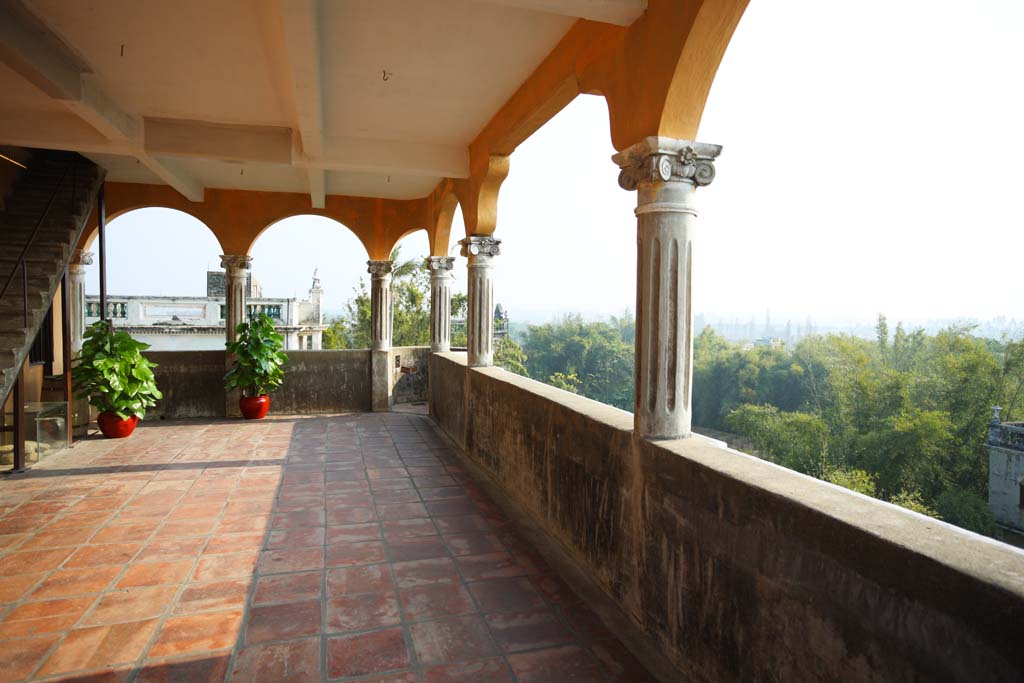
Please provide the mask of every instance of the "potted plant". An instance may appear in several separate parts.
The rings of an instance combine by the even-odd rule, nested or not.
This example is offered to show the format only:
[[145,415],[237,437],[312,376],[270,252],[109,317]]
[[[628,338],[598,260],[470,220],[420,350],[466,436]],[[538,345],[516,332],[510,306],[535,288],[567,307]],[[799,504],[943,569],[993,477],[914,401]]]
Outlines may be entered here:
[[155,405],[157,400],[163,397],[156,385],[152,368],[157,366],[141,354],[149,345],[135,340],[125,331],[115,331],[107,321],[98,321],[88,327],[84,335],[83,346],[78,358],[79,363],[73,369],[76,398],[85,398],[100,411],[97,422],[102,433],[108,438],[121,438],[129,436],[134,430],[139,419],[143,418],[147,408]]
[[266,314],[261,314],[237,326],[237,340],[227,344],[227,350],[234,355],[233,365],[224,378],[227,390],[240,389],[242,393],[239,403],[242,414],[247,419],[260,419],[266,416],[270,406],[269,393],[280,387],[284,376],[283,365],[287,360],[286,354],[281,351],[283,339],[275,330],[273,320]]

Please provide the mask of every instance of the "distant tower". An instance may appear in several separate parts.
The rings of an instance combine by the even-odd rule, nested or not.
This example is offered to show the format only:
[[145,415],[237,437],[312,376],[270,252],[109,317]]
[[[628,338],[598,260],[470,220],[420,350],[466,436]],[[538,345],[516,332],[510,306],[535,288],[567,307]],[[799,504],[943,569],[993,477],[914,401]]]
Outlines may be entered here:
[[309,291],[310,300],[315,309],[316,324],[320,325],[323,321],[323,312],[321,303],[321,299],[323,291],[321,287],[321,281],[318,275],[318,268],[315,268],[312,281],[312,285]]

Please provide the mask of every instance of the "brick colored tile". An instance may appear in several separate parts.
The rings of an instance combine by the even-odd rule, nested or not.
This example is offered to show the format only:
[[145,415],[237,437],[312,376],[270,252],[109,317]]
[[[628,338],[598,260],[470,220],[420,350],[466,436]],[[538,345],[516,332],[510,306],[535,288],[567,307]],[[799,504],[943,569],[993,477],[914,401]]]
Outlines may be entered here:
[[145,663],[136,679],[136,683],[223,683],[230,661],[230,653],[205,654],[159,661],[150,660]]
[[15,552],[0,558],[0,576],[9,576],[17,574],[37,574],[43,572],[47,572],[56,568],[73,552],[73,548],[61,548],[61,549],[21,552]]
[[236,577],[248,577],[253,574],[258,557],[258,552],[250,552],[205,556],[200,558],[193,573],[192,581],[208,581]]
[[498,650],[487,631],[487,627],[482,618],[478,616],[465,616],[413,624],[409,627],[418,661],[425,665],[443,664],[498,655]]
[[426,488],[419,488],[421,498],[425,501],[456,499],[462,500],[466,498],[465,490],[460,486],[446,486],[448,487]]
[[271,550],[287,548],[294,548],[324,545],[325,534],[323,527],[300,527],[298,528],[278,529],[271,531],[267,543],[267,549]]
[[506,663],[500,658],[489,659],[431,668],[424,672],[424,683],[515,683]]
[[199,537],[183,537],[181,538],[173,538],[155,539],[147,544],[142,550],[136,559],[137,562],[161,561],[162,562],[194,558],[201,552],[207,539]]
[[98,511],[96,512],[70,513],[65,514],[49,523],[46,527],[48,530],[57,529],[79,527],[90,527],[97,528],[108,520],[113,516],[113,512],[109,511]]
[[267,517],[263,515],[242,515],[240,516],[224,517],[220,519],[214,529],[215,534],[242,533],[263,533],[269,524]]
[[400,620],[398,602],[393,591],[381,593],[366,593],[351,595],[329,600],[326,605],[326,624],[329,632],[365,630],[384,627],[398,624]]
[[389,541],[401,538],[410,538],[419,536],[434,535],[437,531],[432,520],[427,518],[417,519],[389,520],[382,523],[383,535],[385,539]]
[[188,559],[169,562],[150,562],[138,564],[132,564],[117,583],[117,588],[125,588],[164,585],[174,585],[179,584],[187,578],[192,569],[194,560]]
[[285,574],[279,574],[262,577],[257,581],[253,604],[262,604],[280,602],[293,602],[318,598],[321,596],[322,573],[318,571]]
[[372,497],[366,494],[357,494],[365,498],[365,502],[361,503],[345,503],[348,504],[361,504],[365,505],[374,502],[381,504],[412,503],[422,502],[420,496],[416,489],[401,489],[393,491],[378,491],[373,494]]
[[96,606],[82,622],[82,626],[94,626],[129,621],[136,621],[158,617],[168,610],[177,592],[177,586],[161,586],[159,587],[144,587],[119,590],[106,594],[97,602]]
[[38,666],[42,659],[59,638],[59,634],[4,641],[3,668],[3,676],[9,681],[25,680]]
[[306,511],[286,512],[275,514],[272,519],[272,528],[277,529],[310,526],[322,526],[326,523],[323,510],[304,510]]
[[250,585],[250,579],[228,579],[224,580],[189,584],[182,593],[173,609],[173,613],[177,615],[206,611],[233,609],[244,607],[247,598]]
[[326,516],[327,524],[332,525],[340,525],[364,523],[376,521],[377,517],[372,507],[338,507],[327,510]]
[[600,683],[605,680],[602,671],[595,661],[581,648],[573,646],[568,646],[510,655],[508,660],[520,683]]
[[247,644],[303,637],[321,633],[321,602],[317,600],[302,602],[254,607],[250,612],[247,630]]
[[326,566],[331,567],[379,563],[386,560],[383,542],[376,541],[369,541],[358,543],[332,545],[326,548]]
[[[23,574],[12,576],[0,576],[0,604],[18,601],[24,597],[28,592],[45,574]],[[43,595],[39,597],[58,597],[55,595]]]
[[460,556],[455,559],[459,569],[468,581],[475,581],[489,579],[521,576],[531,573],[520,565],[511,554],[502,552],[467,556]]
[[500,540],[494,533],[472,533],[470,534],[458,534],[448,535],[444,538],[453,555],[457,556],[486,554],[506,551]]
[[63,631],[71,628],[94,602],[95,598],[90,596],[83,598],[73,598],[24,603],[8,613],[0,623],[0,637],[5,639],[26,636],[32,636]]
[[48,530],[41,531],[33,536],[19,547],[19,551],[49,549],[74,546],[84,543],[95,533],[93,527],[79,527],[79,528]]
[[443,534],[472,533],[479,532],[490,532],[492,529],[485,518],[477,514],[439,517],[433,520],[439,531]]
[[448,558],[436,558],[407,562],[392,563],[392,569],[399,588],[413,588],[419,586],[441,583],[458,583],[460,579],[453,562]]
[[109,525],[99,530],[90,542],[98,544],[117,543],[135,541],[142,541],[147,539],[154,533],[154,526],[150,524],[120,524],[116,525]]
[[[219,502],[212,503],[184,504],[180,504],[175,508],[171,512],[168,516],[168,521],[177,521],[185,519],[210,519],[218,517],[223,509],[227,513],[224,503]],[[249,514],[251,510],[243,510],[236,514]]]
[[324,548],[302,548],[298,549],[267,551],[261,553],[258,562],[259,572],[263,574],[276,573],[286,573],[302,571],[313,571],[322,569],[324,565]]
[[171,617],[165,621],[157,640],[148,654],[152,658],[165,657],[209,650],[215,650],[233,647],[237,641],[242,619],[242,610],[229,611]]
[[327,662],[329,678],[336,678],[365,675],[403,669],[409,665],[409,658],[402,629],[397,628],[382,631],[346,636],[334,637],[327,639]]
[[400,591],[400,599],[402,608],[407,620],[414,621],[432,618],[461,615],[475,612],[476,608],[466,588],[459,584],[440,584],[408,589]]
[[198,519],[186,519],[175,521],[165,521],[163,525],[158,529],[155,536],[158,538],[169,537],[192,536],[201,536],[211,534],[219,520],[207,518],[200,518]]
[[504,652],[514,652],[574,643],[575,636],[553,611],[545,608],[525,611],[487,613],[485,617],[495,641]]
[[387,555],[391,561],[408,561],[441,557],[449,557],[448,549],[441,537],[436,535],[392,540],[387,542]]
[[350,543],[374,540],[381,538],[381,533],[380,526],[376,523],[366,523],[364,524],[358,524],[327,527],[326,542],[329,544]]
[[424,518],[428,517],[427,508],[421,503],[401,503],[399,504],[379,504],[376,506],[377,514],[381,520],[392,520],[405,519]]
[[476,582],[468,584],[469,590],[483,611],[487,612],[501,610],[525,610],[544,607],[546,603],[539,591],[527,578],[515,578]]
[[145,621],[78,629],[71,631],[54,653],[48,659],[38,675],[44,676],[86,669],[94,669],[132,662],[140,656],[154,633],[157,624],[156,620]]
[[320,639],[307,639],[280,643],[272,643],[248,646],[239,651],[231,680],[236,683],[247,683],[259,681],[265,681],[277,683],[320,683],[321,673]]
[[432,517],[451,516],[455,516],[473,514],[477,512],[476,506],[470,500],[439,500],[425,503],[425,507]]
[[337,568],[328,570],[326,575],[327,597],[335,597],[352,594],[393,590],[394,585],[388,565],[384,564],[376,564]]
[[211,537],[203,551],[203,555],[235,553],[233,552],[255,551],[262,548],[264,537],[264,533],[241,533],[239,534],[222,534]]

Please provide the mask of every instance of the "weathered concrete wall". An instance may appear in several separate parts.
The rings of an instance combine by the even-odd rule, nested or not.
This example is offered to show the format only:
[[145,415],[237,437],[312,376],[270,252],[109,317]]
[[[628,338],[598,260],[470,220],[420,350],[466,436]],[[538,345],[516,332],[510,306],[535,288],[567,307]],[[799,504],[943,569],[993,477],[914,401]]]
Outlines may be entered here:
[[[325,413],[370,410],[369,350],[326,350],[321,351],[289,351],[283,386],[271,395],[272,412],[279,414]],[[225,416],[225,394],[222,380],[225,373],[225,355],[223,351],[180,351],[152,352],[145,354],[160,366],[155,370],[158,385],[165,398],[147,415],[148,419],[163,417],[172,418],[220,417]]]
[[427,400],[430,348],[426,347],[396,347],[391,350],[392,393],[391,398],[392,404],[423,402]]
[[689,679],[712,681],[1024,680],[1024,652],[1016,625],[1024,622],[1024,552],[764,462],[698,436],[679,441],[648,442],[633,438],[631,414],[492,368],[467,370],[464,354],[434,354],[431,359],[431,413],[435,420],[622,608]]
[[225,351],[148,351],[145,355],[159,366],[154,371],[158,387],[165,397],[147,413],[147,419],[164,417],[172,419],[207,417],[223,417],[225,413],[225,393],[223,385],[223,377],[225,373]]
[[1024,530],[1024,510],[1021,506],[1021,487],[1024,480],[1024,452],[989,445],[989,504],[997,521],[1002,524],[1018,530]]

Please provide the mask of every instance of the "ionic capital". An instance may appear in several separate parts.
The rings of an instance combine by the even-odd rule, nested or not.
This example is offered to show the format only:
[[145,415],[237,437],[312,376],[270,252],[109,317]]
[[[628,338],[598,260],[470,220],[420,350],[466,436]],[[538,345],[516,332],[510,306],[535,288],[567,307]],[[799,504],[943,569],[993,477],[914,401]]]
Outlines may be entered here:
[[79,268],[83,268],[86,266],[93,264],[93,252],[86,251],[81,249],[75,249],[69,263],[72,269]]
[[368,270],[367,272],[376,277],[381,277],[392,274],[394,264],[393,261],[387,260],[367,260]]
[[461,245],[461,255],[466,257],[479,256],[496,256],[500,254],[500,246],[501,240],[496,239],[489,235],[470,235],[458,243]]
[[244,270],[250,270],[252,259],[249,255],[221,255],[221,267],[229,272]]
[[443,257],[431,256],[426,259],[425,264],[430,271],[432,275],[444,275],[453,270],[455,259],[454,257]]
[[716,176],[714,162],[721,151],[721,146],[671,138],[650,137],[613,156],[613,160],[620,168],[619,183],[622,188],[632,192],[645,183],[686,182],[696,186],[708,186]]

